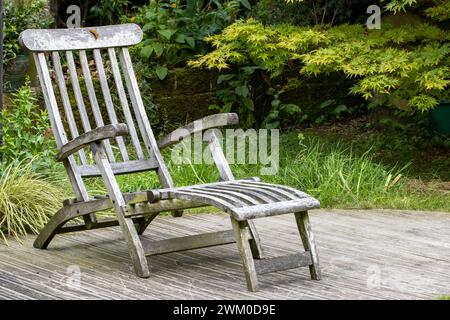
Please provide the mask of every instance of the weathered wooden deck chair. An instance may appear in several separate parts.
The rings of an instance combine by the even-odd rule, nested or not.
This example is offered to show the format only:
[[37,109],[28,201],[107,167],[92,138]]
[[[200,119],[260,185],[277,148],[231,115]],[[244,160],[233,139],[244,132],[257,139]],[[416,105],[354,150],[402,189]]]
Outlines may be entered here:
[[[249,290],[256,291],[258,284],[256,275],[308,265],[313,279],[320,279],[319,262],[307,210],[319,207],[318,201],[304,193],[289,187],[264,183],[257,179],[235,180],[226,161],[216,135],[210,132],[208,144],[220,173],[221,182],[185,187],[175,187],[159,151],[178,142],[184,137],[213,128],[238,123],[237,114],[220,114],[209,116],[201,120],[201,126],[188,125],[156,142],[143,103],[133,69],[128,48],[142,40],[142,32],[139,26],[131,24],[104,27],[54,30],[26,30],[21,35],[21,44],[33,53],[46,105],[59,152],[55,160],[63,162],[77,199],[65,201],[62,208],[51,219],[36,239],[34,247],[45,249],[56,234],[116,226],[120,226],[127,244],[136,274],[140,277],[150,277],[146,256],[232,243],[236,242],[242,259]],[[139,236],[160,212],[171,212],[177,217],[184,209],[209,205],[214,206],[228,213],[231,217],[232,229],[223,231],[147,243],[142,242]],[[274,258],[263,258],[258,236],[251,219],[282,214],[294,213],[305,252]],[[143,171],[155,171],[161,182],[161,189],[130,193],[121,193],[115,175],[137,173]],[[104,196],[89,196],[83,179],[99,176],[103,178],[108,194]],[[117,219],[98,219],[94,213],[113,208]],[[118,105],[113,104],[111,90],[115,90],[119,98]],[[78,217],[83,217],[84,223],[66,223]],[[118,123],[118,119],[123,119],[126,124]],[[82,86],[88,94],[84,98]],[[93,158],[88,156],[89,148]],[[111,78],[114,85],[107,82]],[[70,141],[66,132],[70,132]],[[71,86],[66,86],[70,79]],[[96,93],[96,82],[99,88]]]

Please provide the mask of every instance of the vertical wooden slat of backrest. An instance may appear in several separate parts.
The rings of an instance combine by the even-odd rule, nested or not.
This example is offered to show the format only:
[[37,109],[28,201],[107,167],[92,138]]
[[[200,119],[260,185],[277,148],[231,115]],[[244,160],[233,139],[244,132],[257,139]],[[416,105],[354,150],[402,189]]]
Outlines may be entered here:
[[119,55],[128,90],[138,124],[145,144],[149,154],[155,158],[159,165],[157,172],[163,187],[169,188],[174,186],[172,179],[169,173],[158,148],[157,143],[153,134],[150,123],[148,119],[137,82],[128,49],[129,48],[120,48],[120,53]]
[[[102,91],[104,100],[110,121],[111,124],[117,124],[118,122],[111,96],[111,95],[102,59],[101,53],[99,49],[93,49],[94,58]],[[129,159],[127,150],[122,136],[118,136],[116,139],[117,144],[122,157],[123,161],[128,161]]]
[[[59,150],[68,141],[65,133],[59,112],[50,76],[46,60],[44,53],[39,52],[33,54],[41,85],[47,109],[57,145]],[[78,200],[82,200],[86,201],[90,199],[81,177],[78,173],[76,163],[74,157],[70,156],[67,161],[64,161],[64,165],[67,171],[75,193]]]
[[72,51],[66,51],[66,55],[69,72],[70,77],[76,101],[80,115],[81,120],[84,131],[85,132],[91,131],[91,127],[84,102],[83,96],[81,90],[78,78],[78,76],[74,59]]
[[[58,52],[52,52],[52,56],[53,66],[56,76],[56,78],[60,93],[64,109],[72,139],[73,139],[79,136],[79,133],[75,121],[70,101],[68,94],[64,76],[61,63],[60,57]],[[87,164],[86,156],[84,150],[82,149],[78,152],[81,164],[83,165]]]
[[[104,123],[95,92],[95,89],[93,84],[86,54],[85,50],[80,50],[79,53],[81,66],[84,79],[88,94],[90,105],[91,105],[97,127],[101,127],[104,126]],[[105,149],[108,158],[110,162],[115,162],[115,157],[112,150],[109,140],[103,140],[102,143]]]
[[134,145],[138,159],[144,159],[144,155],[139,140],[134,124],[132,116],[129,107],[128,102],[124,88],[116,55],[114,48],[109,48],[108,52],[114,79],[122,107],[133,145]]

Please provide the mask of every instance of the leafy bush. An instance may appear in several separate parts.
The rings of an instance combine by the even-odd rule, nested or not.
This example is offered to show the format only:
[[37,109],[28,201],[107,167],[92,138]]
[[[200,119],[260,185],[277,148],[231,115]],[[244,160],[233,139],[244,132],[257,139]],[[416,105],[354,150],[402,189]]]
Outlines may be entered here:
[[[295,104],[283,103],[280,97],[286,88],[271,84],[269,81],[265,81],[263,70],[257,66],[244,66],[237,69],[232,72],[220,75],[217,80],[217,85],[219,89],[216,92],[216,96],[221,105],[215,104],[210,106],[210,109],[222,112],[227,112],[236,111],[240,116],[240,125],[245,128],[255,126],[261,126],[269,129],[280,127],[280,119],[287,119],[299,113],[301,108]],[[255,113],[255,105],[258,105],[258,109]],[[265,105],[270,105],[266,109]]]
[[0,235],[7,244],[7,236],[13,236],[19,239],[19,237],[25,235],[29,232],[36,233],[43,228],[49,217],[55,213],[61,206],[61,202],[65,197],[64,193],[55,181],[51,181],[33,173],[31,163],[20,162],[22,163],[13,163],[0,170]]
[[130,6],[130,0],[101,0],[103,1],[98,1],[91,6],[89,11],[90,15],[88,18],[95,22],[95,25],[104,25],[113,24],[117,22],[122,15],[124,15],[126,9],[129,4]]
[[27,82],[27,84],[19,89],[17,93],[12,94],[12,102],[11,106],[3,108],[0,120],[3,126],[3,143],[0,147],[3,162],[7,164],[36,158],[33,162],[33,166],[36,170],[53,167],[54,163],[53,158],[56,152],[54,140],[51,131],[47,112],[36,104],[36,100]]
[[395,27],[384,24],[381,30],[367,30],[361,25],[342,25],[326,29],[298,27],[289,25],[267,26],[253,19],[239,21],[228,27],[219,35],[210,36],[206,40],[214,46],[215,50],[191,62],[191,66],[224,69],[237,65],[257,66],[269,73],[272,78],[278,77],[293,65],[297,65],[302,76],[310,76],[335,72],[341,72],[356,81],[350,92],[380,104],[385,102],[405,108],[424,111],[437,105],[438,101],[448,96],[447,88],[450,83],[450,35],[445,31],[429,24]]
[[263,1],[257,1],[252,10],[251,16],[266,24],[291,24],[303,26],[312,25],[330,26],[345,23],[363,23],[367,18],[366,10],[369,5],[375,4],[373,0],[313,0],[297,1],[275,0],[265,0]]
[[238,1],[212,1],[205,4],[200,1],[187,1],[187,6],[182,6],[180,2],[170,1],[153,1],[149,4],[140,8],[135,16],[130,20],[140,24],[144,32],[144,40],[137,48],[140,57],[155,67],[154,74],[161,80],[165,78],[170,67],[183,66],[188,58],[192,58],[197,54],[206,54],[209,50],[209,46],[203,40],[206,36],[217,33],[234,20],[241,7],[241,3],[247,7],[251,5],[245,0]]
[[14,0],[6,0],[4,10],[5,10],[4,17],[4,45],[3,60],[6,66],[12,60],[16,58],[17,55],[21,53],[21,49],[18,41],[20,33],[24,30],[30,28],[46,28],[51,24],[52,19],[47,9],[47,0],[21,0],[16,3]]

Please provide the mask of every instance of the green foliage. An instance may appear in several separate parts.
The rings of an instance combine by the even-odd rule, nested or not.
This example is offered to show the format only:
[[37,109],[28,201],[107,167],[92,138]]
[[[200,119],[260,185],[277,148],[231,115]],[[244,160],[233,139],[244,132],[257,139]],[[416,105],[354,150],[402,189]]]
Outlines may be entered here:
[[[315,137],[308,133],[302,134],[291,133],[280,135],[280,169],[277,174],[262,177],[265,182],[287,185],[303,190],[316,197],[324,208],[379,208],[448,210],[450,202],[447,193],[422,190],[418,191],[410,190],[409,185],[410,181],[407,177],[407,164],[402,166],[382,164],[373,158],[372,147],[363,146],[363,150],[356,152],[353,147],[338,141]],[[212,164],[188,164],[180,165],[170,162],[170,149],[164,155],[169,170],[176,186],[181,186],[218,181],[219,177],[216,167]],[[160,186],[156,175],[143,173],[130,176],[119,176],[118,180],[122,190],[128,191],[144,190]],[[260,176],[260,170],[264,165],[238,164],[230,165],[237,179],[255,176]]]
[[67,197],[58,184],[34,173],[32,169],[31,163],[19,162],[21,163],[12,163],[0,170],[0,237],[7,243],[7,236],[13,236],[20,240],[19,236],[25,236],[28,232],[37,233],[42,229],[48,220],[60,207],[62,200]]
[[258,68],[247,67],[239,69],[237,74],[222,74],[218,77],[217,84],[223,89],[218,89],[216,93],[218,100],[222,102],[223,106],[215,105],[211,105],[209,109],[225,112],[237,111],[240,116],[240,124],[245,127],[249,127],[255,122],[254,113],[254,105],[252,97],[252,88],[249,80],[251,76],[256,70]]
[[53,158],[56,152],[54,139],[52,138],[48,115],[46,111],[41,109],[36,103],[36,100],[27,82],[27,84],[19,89],[18,92],[12,95],[12,106],[3,108],[0,121],[3,127],[3,143],[0,148],[3,164],[7,164],[15,162],[26,161],[35,158],[33,165],[34,169],[38,170],[54,166]]
[[17,55],[20,54],[21,50],[18,40],[21,32],[29,28],[46,28],[51,24],[52,19],[47,9],[47,1],[43,0],[21,0],[17,3],[13,3],[13,0],[6,0],[4,10],[4,45],[3,60],[6,67],[10,61],[16,58]]
[[374,4],[374,0],[305,0],[297,1],[275,0],[265,0],[261,1],[257,1],[250,15],[265,24],[284,24],[288,23],[300,26],[317,25],[326,26],[330,26],[343,23],[363,23],[367,18],[366,10],[369,5]]
[[[280,97],[286,89],[269,83],[264,83],[255,88],[253,84],[265,81],[260,81],[261,74],[257,75],[262,69],[256,66],[246,66],[238,69],[233,73],[220,74],[217,80],[217,87],[216,96],[220,104],[211,105],[210,109],[225,113],[232,112],[238,112],[240,119],[240,126],[247,128],[257,126],[261,126],[268,129],[280,127],[282,118],[288,118],[299,113],[300,109],[297,105],[289,103],[283,103]],[[264,99],[269,108],[263,108],[259,107],[258,112],[255,112],[255,104]]]
[[105,25],[112,24],[116,23],[119,19],[124,13],[127,7],[131,2],[128,0],[103,0],[101,1],[97,1],[94,5],[90,7],[90,15],[89,19],[95,21],[96,25]]
[[208,37],[207,40],[214,46],[215,50],[190,62],[191,66],[224,69],[228,68],[232,65],[255,65],[270,73],[272,79],[280,76],[294,63],[299,66],[301,76],[311,76],[336,72],[343,72],[346,76],[355,80],[355,85],[349,90],[353,94],[360,95],[367,99],[388,102],[393,105],[401,101],[406,101],[406,106],[412,109],[424,111],[435,106],[437,102],[447,96],[446,90],[450,82],[450,36],[447,32],[429,24],[395,27],[385,24],[381,30],[367,30],[361,25],[342,25],[325,29],[298,27],[289,25],[265,26],[253,19],[239,21],[228,27],[221,34]]
[[426,9],[425,11],[426,15],[435,20],[441,22],[448,20],[450,20],[450,3],[446,0],[434,0],[435,6]]
[[209,51],[209,47],[203,40],[206,36],[217,33],[234,20],[241,8],[250,6],[248,1],[211,1],[204,5],[199,1],[187,1],[187,6],[182,6],[180,2],[170,1],[153,1],[147,5],[140,8],[135,16],[131,20],[140,24],[144,32],[144,41],[135,49],[139,54],[140,58],[154,66],[154,74],[161,80],[165,78],[169,68],[184,65],[187,59],[193,57],[197,54],[204,54]]

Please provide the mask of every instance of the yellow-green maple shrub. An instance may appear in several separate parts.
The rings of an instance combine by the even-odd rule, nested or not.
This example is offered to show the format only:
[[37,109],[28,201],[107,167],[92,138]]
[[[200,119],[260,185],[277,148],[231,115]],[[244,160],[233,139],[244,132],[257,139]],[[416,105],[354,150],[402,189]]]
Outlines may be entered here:
[[[448,87],[450,83],[450,33],[434,25],[426,23],[396,27],[384,23],[380,30],[369,30],[363,25],[350,25],[346,24],[327,28],[312,27],[308,28],[289,25],[265,25],[253,19],[238,21],[224,30],[221,34],[205,39],[215,47],[213,51],[190,62],[192,66],[220,70],[228,68],[232,65],[256,65],[264,69],[273,77],[281,76],[286,68],[294,62],[300,65],[300,77],[319,75],[338,71],[355,80],[355,85],[349,90],[353,94],[358,94],[367,99],[395,104],[401,101],[403,107],[407,106],[414,110],[426,110],[435,107],[441,99],[448,98]],[[448,5],[446,1],[435,1],[435,5],[424,11],[432,17],[445,17],[445,12]],[[387,8],[395,12],[415,3],[415,0],[398,0],[388,2]]]

